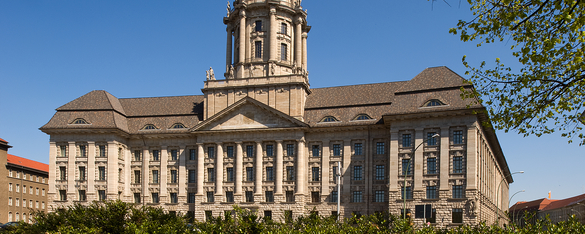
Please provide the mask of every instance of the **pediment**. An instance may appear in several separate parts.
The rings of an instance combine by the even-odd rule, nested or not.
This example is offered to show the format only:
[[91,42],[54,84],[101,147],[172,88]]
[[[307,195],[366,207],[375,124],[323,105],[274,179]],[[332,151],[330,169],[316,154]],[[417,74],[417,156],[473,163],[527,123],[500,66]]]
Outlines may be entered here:
[[308,127],[306,123],[285,114],[252,98],[246,97],[235,103],[199,124],[192,129],[192,131],[216,131],[235,130],[258,129],[285,128]]

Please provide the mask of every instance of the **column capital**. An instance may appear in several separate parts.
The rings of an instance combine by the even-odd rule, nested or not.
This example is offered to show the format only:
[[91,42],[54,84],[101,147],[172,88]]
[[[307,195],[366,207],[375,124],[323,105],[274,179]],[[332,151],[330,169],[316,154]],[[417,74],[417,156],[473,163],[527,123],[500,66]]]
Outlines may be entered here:
[[238,142],[233,142],[238,145],[242,145],[244,143],[241,141],[236,141]]
[[196,143],[195,145],[199,146],[203,146],[205,144],[203,143]]
[[302,16],[298,16],[294,18],[294,23],[298,25],[303,23],[303,21],[304,21]]
[[301,35],[302,37],[306,39],[307,37],[308,39],[308,33],[307,32],[303,32]]
[[245,10],[241,9],[243,10],[240,10],[239,15],[243,18],[247,17],[246,16],[246,14]]
[[275,142],[279,143],[283,143],[283,140],[275,140]]
[[276,6],[272,5],[270,7],[270,15],[275,15],[276,13]]

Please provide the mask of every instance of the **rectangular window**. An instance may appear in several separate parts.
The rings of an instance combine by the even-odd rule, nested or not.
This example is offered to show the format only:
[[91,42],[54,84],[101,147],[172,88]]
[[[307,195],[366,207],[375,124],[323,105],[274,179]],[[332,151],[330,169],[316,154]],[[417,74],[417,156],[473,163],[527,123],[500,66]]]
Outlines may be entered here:
[[332,173],[333,177],[333,183],[337,184],[337,180],[338,172],[339,174],[338,168],[337,166],[333,166],[332,169],[333,175]]
[[160,202],[159,197],[159,193],[152,193],[151,195],[152,199],[152,203],[155,203],[156,204]]
[[376,145],[376,154],[381,155],[385,154],[385,143],[383,142],[377,142]]
[[81,181],[85,181],[86,179],[86,171],[84,166],[80,166],[79,169],[79,180]]
[[178,203],[178,198],[177,193],[170,193],[170,203]]
[[285,23],[281,23],[281,28],[280,32],[281,34],[285,34],[286,36],[287,32],[287,24]]
[[294,167],[292,166],[287,166],[286,169],[286,180],[289,181],[293,181],[295,177],[294,176]]
[[141,203],[141,194],[139,193],[134,193],[134,203],[139,204]]
[[86,191],[84,190],[78,190],[79,200],[80,201],[85,201],[87,200],[86,195]]
[[427,145],[430,146],[436,146],[437,144],[437,138],[433,137],[436,133],[437,132],[428,132],[427,135]]
[[205,213],[205,217],[207,221],[208,221],[212,220],[213,216],[212,215],[212,211],[210,210],[206,210]]
[[67,195],[66,190],[59,190],[59,195],[60,201],[66,201],[67,199]]
[[214,168],[207,168],[208,180],[206,181],[210,182],[214,182],[215,180],[215,172]]
[[141,171],[139,170],[134,170],[134,183],[138,184],[141,183]]
[[463,131],[461,130],[456,130],[458,131],[453,131],[453,144],[463,144]]
[[294,220],[292,220],[293,218],[293,214],[292,210],[286,210],[285,209],[284,214],[285,223],[290,223]]
[[67,157],[67,146],[63,145],[61,146],[60,147],[60,157]]
[[338,196],[338,192],[336,191],[332,191],[331,194],[330,198],[330,202],[337,202]]
[[246,148],[246,157],[254,157],[254,146],[252,145],[247,145]]
[[404,187],[401,188],[401,199],[405,199],[405,195],[406,195],[406,199],[412,199],[412,191],[410,186],[407,186],[406,189],[406,191]]
[[245,201],[249,203],[255,202],[254,201],[253,191],[246,191],[245,194]]
[[157,170],[152,170],[152,176],[153,180],[152,181],[154,184],[158,184],[159,182],[159,171]]
[[226,202],[234,203],[232,202],[234,202],[234,198],[233,191],[226,191]]
[[258,32],[262,31],[262,21],[260,20],[256,21],[255,22],[255,31]]
[[206,191],[207,201],[207,202],[211,203],[214,202],[214,192],[212,191],[208,191],[207,193]]
[[363,202],[362,195],[363,197],[363,195],[362,191],[353,191],[352,194],[352,202],[356,203]]
[[195,203],[195,198],[196,198],[195,194],[197,193],[188,193],[187,200],[188,203]]
[[227,175],[226,181],[231,182],[235,181],[234,180],[234,172],[233,167],[227,167],[226,170],[226,177]]
[[20,185],[18,184],[16,184],[16,192],[20,192]]
[[452,194],[452,198],[463,198],[463,186],[461,185],[453,185],[452,190],[453,188]]
[[459,208],[454,208],[452,211],[452,223],[463,223],[463,209]]
[[354,155],[361,155],[363,154],[362,149],[362,143],[355,143],[354,146]]
[[426,191],[426,198],[429,199],[436,199],[438,198],[436,188],[436,186],[427,186]]
[[152,161],[159,161],[160,159],[160,151],[158,150],[152,150]]
[[312,167],[312,181],[318,181],[320,180],[319,175],[319,167]]
[[459,156],[454,156],[453,159],[453,173],[463,173],[463,169],[462,162],[463,157]]
[[273,145],[266,145],[266,156],[268,157],[270,157],[274,156],[273,151]]
[[254,168],[252,167],[246,167],[246,181],[254,181]]
[[288,59],[288,48],[287,44],[282,43],[281,46],[281,61],[287,61]]
[[215,148],[212,146],[208,147],[207,150],[208,158],[215,158]]
[[402,175],[412,175],[412,164],[411,160],[407,159],[402,159]]
[[357,180],[355,181],[361,180],[363,179],[362,174],[362,166],[360,165],[356,165],[355,167],[354,165],[353,176],[353,180]]
[[286,152],[288,154],[285,156],[294,156],[294,148],[295,150],[294,144],[287,144],[286,148]]
[[234,147],[232,146],[227,146],[227,157],[229,158],[233,158],[234,156]]
[[104,190],[98,190],[98,197],[99,201],[105,201],[107,199],[106,195],[106,191]]
[[319,203],[320,201],[320,193],[315,191],[313,192],[311,192],[311,202],[314,203]]
[[99,168],[98,166],[98,180],[103,181],[107,180],[106,179],[106,171],[104,166],[100,166]]
[[403,134],[402,137],[402,147],[409,147],[413,146],[411,144],[411,134]]
[[272,211],[268,210],[265,210],[264,213],[264,219],[267,220],[272,220]]
[[[86,146],[84,145],[79,145],[79,157],[87,157],[86,152]],[[100,145],[100,149],[101,150],[101,147]],[[100,151],[100,153],[102,152]]]
[[173,170],[169,171],[171,172],[171,183],[178,183],[178,174],[177,170]]
[[178,150],[173,149],[172,151],[171,149],[171,159],[172,161],[176,161],[178,158]]
[[437,174],[436,165],[436,158],[434,157],[432,158],[427,158],[427,174]]
[[99,145],[99,157],[106,157],[106,146],[104,145]]
[[59,169],[59,180],[67,180],[66,174],[67,175],[66,171],[66,167],[64,166],[60,166]]
[[333,156],[341,156],[341,149],[340,144],[333,144]]
[[189,152],[189,160],[196,160],[196,150],[194,149],[190,149]]
[[262,58],[262,42],[260,41],[256,41],[255,44],[255,58]]
[[381,190],[376,190],[375,193],[374,202],[385,202],[385,191]]
[[315,157],[319,157],[320,155],[320,149],[319,145],[312,145],[312,156]]
[[273,167],[266,167],[266,180],[269,181],[274,181],[274,174]]
[[426,218],[426,222],[429,223],[436,223],[436,209],[431,209],[431,216],[430,218]]
[[188,170],[188,183],[196,183],[196,177],[197,175],[195,170]]
[[376,165],[375,175],[375,179],[378,180],[385,180],[385,165]]
[[13,187],[12,183],[9,183],[9,191],[13,191]]
[[134,161],[141,161],[141,151],[139,150],[134,150]]
[[273,191],[265,191],[265,194],[266,202],[274,202],[274,200]]
[[292,191],[286,191],[285,196],[286,202],[293,202],[295,201],[294,196],[294,192]]

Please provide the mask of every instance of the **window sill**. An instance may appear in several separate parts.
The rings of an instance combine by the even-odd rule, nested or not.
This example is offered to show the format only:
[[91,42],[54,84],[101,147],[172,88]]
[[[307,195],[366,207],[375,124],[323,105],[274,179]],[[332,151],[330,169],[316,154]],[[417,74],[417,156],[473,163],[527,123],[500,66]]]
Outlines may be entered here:
[[[234,202],[221,202],[219,203],[223,205],[228,204],[234,204]],[[202,204],[204,204],[203,202]]]
[[432,198],[434,199],[421,199],[421,201],[426,202],[424,201],[428,202],[437,201],[441,200],[438,198]]
[[463,201],[467,200],[467,198],[448,198],[447,201]]
[[281,202],[281,204],[295,204],[295,202],[293,201],[291,202]]
[[260,202],[260,204],[275,204],[275,202]]

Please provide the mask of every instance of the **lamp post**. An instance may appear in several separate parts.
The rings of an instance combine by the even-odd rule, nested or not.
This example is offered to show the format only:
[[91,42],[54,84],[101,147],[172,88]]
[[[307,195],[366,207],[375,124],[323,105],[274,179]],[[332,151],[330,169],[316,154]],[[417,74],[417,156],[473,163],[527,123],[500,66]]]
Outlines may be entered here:
[[[525,192],[525,190],[520,190],[522,191],[518,191],[511,196],[509,200],[509,204],[508,202],[509,205],[513,197],[517,194],[521,192]],[[515,213],[513,213],[512,219],[515,223]]]
[[404,201],[403,210],[403,218],[406,219],[406,179],[410,170],[410,164],[414,156],[417,149],[426,142],[430,140],[440,136],[439,134],[435,134],[428,138],[422,142],[412,151],[412,155],[409,159],[407,164],[406,171],[403,167],[404,175],[403,195],[403,203]]
[[[522,174],[525,172],[523,171],[519,171],[510,174],[504,177],[500,182],[498,186],[496,197],[496,213],[498,213],[499,213],[500,205],[498,201],[499,201],[499,197],[500,193],[499,193],[501,185],[504,180],[506,180],[506,178],[510,177],[514,174],[518,174],[518,173]],[[500,215],[498,214],[498,220],[500,219]]]

